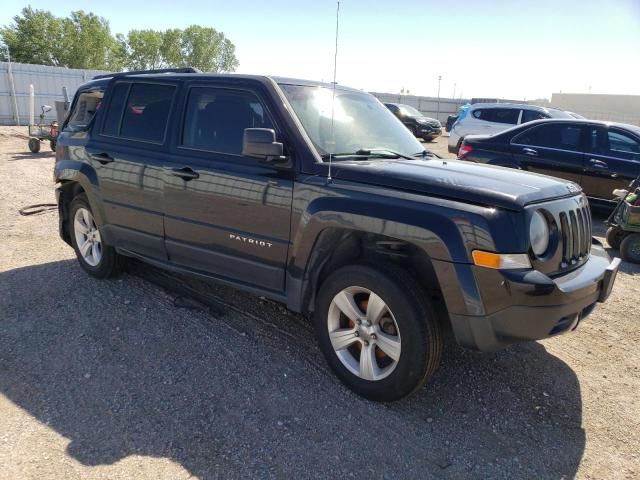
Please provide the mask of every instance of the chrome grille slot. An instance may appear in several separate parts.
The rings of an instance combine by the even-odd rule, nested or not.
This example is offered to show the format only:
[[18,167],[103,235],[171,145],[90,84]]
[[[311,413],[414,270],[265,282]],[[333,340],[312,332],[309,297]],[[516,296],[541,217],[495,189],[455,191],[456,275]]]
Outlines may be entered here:
[[572,235],[571,239],[572,245],[572,255],[569,259],[570,263],[576,263],[579,256],[580,234],[577,223],[575,210],[574,212],[573,210],[569,212],[569,216],[571,225]]
[[559,213],[559,222],[562,245],[562,259],[560,268],[564,268],[577,263],[583,260],[589,255],[591,242],[592,229],[590,208],[587,206],[583,206],[575,209]]

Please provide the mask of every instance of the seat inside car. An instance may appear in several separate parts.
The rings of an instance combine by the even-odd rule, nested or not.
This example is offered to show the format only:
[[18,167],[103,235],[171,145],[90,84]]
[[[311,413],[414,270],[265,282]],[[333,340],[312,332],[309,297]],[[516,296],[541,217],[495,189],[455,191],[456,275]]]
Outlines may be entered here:
[[252,126],[254,112],[244,98],[232,95],[216,96],[216,100],[210,103],[199,113],[197,131],[194,146],[207,150],[234,153],[239,153],[242,149],[244,129]]

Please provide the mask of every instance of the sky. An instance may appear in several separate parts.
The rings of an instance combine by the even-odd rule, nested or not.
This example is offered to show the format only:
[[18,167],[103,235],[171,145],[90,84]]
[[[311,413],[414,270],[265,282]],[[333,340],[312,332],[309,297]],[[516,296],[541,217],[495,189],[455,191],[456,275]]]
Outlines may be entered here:
[[[640,0],[512,0],[396,1],[374,2],[343,0],[340,4],[340,27],[336,78],[338,83],[370,91],[397,93],[404,89],[416,95],[437,96],[440,75],[440,96],[487,97],[530,100],[550,97],[552,93],[594,93],[640,95]],[[222,32],[235,44],[240,65],[237,72],[274,75],[328,81],[333,79],[336,2],[323,0],[218,1],[214,0],[156,0],[149,2],[114,0],[96,2],[72,0],[30,0],[31,7],[47,10],[64,17],[74,10],[83,9],[107,18],[113,33],[125,33],[132,29],[155,29],[182,28],[195,24],[213,27]],[[0,25],[6,25],[28,3],[14,0],[1,0]]]

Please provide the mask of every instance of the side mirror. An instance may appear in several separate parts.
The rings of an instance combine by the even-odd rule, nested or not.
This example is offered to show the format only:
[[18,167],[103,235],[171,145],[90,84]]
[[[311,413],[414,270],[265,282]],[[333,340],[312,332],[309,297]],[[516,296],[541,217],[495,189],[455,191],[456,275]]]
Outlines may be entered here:
[[283,153],[283,144],[276,141],[275,131],[273,129],[257,128],[248,128],[244,130],[242,154],[249,157],[259,158],[269,162],[275,162],[284,160]]

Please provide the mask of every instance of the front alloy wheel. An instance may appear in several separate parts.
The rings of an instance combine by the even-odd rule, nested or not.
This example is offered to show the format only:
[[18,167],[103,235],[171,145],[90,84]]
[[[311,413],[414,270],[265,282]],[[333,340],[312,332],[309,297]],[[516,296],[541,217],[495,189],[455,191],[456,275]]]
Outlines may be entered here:
[[384,301],[375,293],[363,287],[352,286],[344,289],[334,297],[329,308],[327,323],[330,340],[336,355],[343,365],[352,373],[362,379],[372,381],[380,380],[390,375],[397,366],[401,353],[401,341],[399,329],[392,312]]
[[396,400],[410,394],[425,383],[438,366],[442,347],[440,327],[428,296],[415,278],[404,268],[392,264],[380,263],[379,265],[355,264],[342,267],[330,274],[323,282],[317,295],[314,313],[314,322],[320,348],[332,370],[350,389],[371,400],[382,401]]

